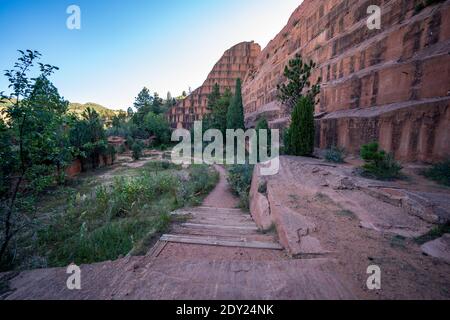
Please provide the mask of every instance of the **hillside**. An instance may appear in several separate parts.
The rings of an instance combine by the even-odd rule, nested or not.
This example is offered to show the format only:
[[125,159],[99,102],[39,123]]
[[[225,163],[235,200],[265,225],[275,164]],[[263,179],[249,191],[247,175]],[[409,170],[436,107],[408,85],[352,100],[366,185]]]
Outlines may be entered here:
[[69,111],[78,115],[81,115],[88,107],[95,110],[98,113],[104,118],[106,118],[110,119],[119,114],[120,111],[114,110],[109,109],[101,105],[94,103],[89,102],[89,103],[84,104],[76,103],[70,103],[69,106]]
[[[115,116],[119,114],[120,110],[112,110],[98,104],[89,102],[89,103],[84,104],[76,103],[70,103],[69,106],[68,112],[76,114],[77,116],[81,116],[82,113],[89,107],[99,113],[101,117],[105,119],[110,120]],[[3,119],[2,111],[10,104],[10,102],[0,101],[0,118]]]

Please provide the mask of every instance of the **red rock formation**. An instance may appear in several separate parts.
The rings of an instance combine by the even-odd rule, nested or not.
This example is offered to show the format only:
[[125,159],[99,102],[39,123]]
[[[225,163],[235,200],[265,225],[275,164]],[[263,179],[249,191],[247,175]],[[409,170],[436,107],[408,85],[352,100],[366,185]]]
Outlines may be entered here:
[[[450,157],[450,0],[426,8],[418,13],[415,9],[417,1],[405,0],[305,0],[296,10],[283,30],[268,45],[257,59],[255,69],[248,73],[243,86],[243,94],[247,125],[251,126],[263,115],[269,118],[272,127],[283,127],[288,124],[290,111],[279,104],[276,98],[276,86],[284,81],[282,74],[287,61],[299,52],[304,58],[313,60],[319,65],[313,78],[322,77],[323,81],[320,103],[316,107],[318,118],[317,139],[318,147],[326,148],[335,144],[345,147],[349,152],[357,153],[362,144],[378,139],[383,148],[394,153],[399,160],[434,162]],[[379,5],[382,9],[382,21],[381,30],[369,30],[366,25],[368,5]]]
[[181,127],[189,129],[195,120],[201,120],[207,111],[207,97],[211,92],[214,85],[218,83],[222,93],[227,88],[234,90],[236,79],[239,78],[244,79],[248,71],[252,68],[257,57],[259,56],[261,49],[259,45],[253,42],[243,42],[227,50],[219,61],[214,67],[201,87],[192,92],[187,98],[177,103],[169,112],[168,116],[173,128],[179,128]]

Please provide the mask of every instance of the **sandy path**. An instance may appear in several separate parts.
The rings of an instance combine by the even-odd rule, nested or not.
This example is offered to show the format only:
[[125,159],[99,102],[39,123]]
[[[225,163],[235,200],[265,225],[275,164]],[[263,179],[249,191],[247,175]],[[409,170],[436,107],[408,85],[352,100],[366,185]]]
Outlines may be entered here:
[[220,179],[217,185],[213,191],[204,199],[203,205],[207,207],[228,208],[236,208],[239,202],[238,198],[234,196],[231,192],[231,190],[226,177],[226,169],[222,166],[216,165],[215,168],[220,174]]

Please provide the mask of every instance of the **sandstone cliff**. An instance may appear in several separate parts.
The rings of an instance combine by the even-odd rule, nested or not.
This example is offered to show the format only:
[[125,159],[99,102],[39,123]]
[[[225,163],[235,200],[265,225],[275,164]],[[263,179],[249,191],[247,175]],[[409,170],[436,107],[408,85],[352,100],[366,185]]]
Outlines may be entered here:
[[259,55],[261,51],[261,47],[257,44],[253,42],[243,42],[227,50],[211,71],[203,85],[194,91],[185,99],[177,103],[169,112],[169,120],[173,128],[190,128],[194,121],[202,119],[207,110],[207,99],[212,90],[213,86],[218,83],[222,93],[227,87],[234,92],[235,83],[238,78],[244,79],[247,73],[253,66],[256,59]]
[[[339,145],[356,154],[362,144],[378,139],[383,148],[394,153],[399,160],[434,162],[450,157],[450,1],[444,1],[418,12],[415,5],[421,1],[403,0],[305,0],[296,10],[283,30],[269,44],[257,59],[255,69],[248,74],[243,86],[243,94],[247,125],[252,126],[261,115],[269,118],[272,127],[285,127],[289,122],[289,111],[278,103],[276,97],[276,86],[284,81],[282,74],[287,61],[299,52],[304,58],[314,60],[318,65],[314,78],[321,76],[323,80],[320,102],[316,107],[317,121],[317,146],[323,148]],[[368,5],[379,5],[382,9],[382,19],[381,30],[369,30],[366,25]]]

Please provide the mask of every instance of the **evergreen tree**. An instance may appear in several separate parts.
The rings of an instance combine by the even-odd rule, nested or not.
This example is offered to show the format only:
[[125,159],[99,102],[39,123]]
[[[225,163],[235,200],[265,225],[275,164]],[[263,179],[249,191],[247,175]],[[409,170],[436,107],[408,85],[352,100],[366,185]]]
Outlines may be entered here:
[[292,114],[292,122],[288,134],[289,144],[288,149],[290,154],[297,156],[311,156],[314,151],[314,140],[315,136],[314,121],[314,106],[310,97],[301,97],[296,105]]
[[163,101],[159,96],[159,94],[155,92],[154,94],[153,101],[151,109],[151,112],[158,114],[162,113],[162,111],[161,109],[163,105]]
[[133,121],[137,126],[141,126],[143,122],[144,118],[148,113],[152,111],[153,105],[153,97],[152,97],[148,88],[144,87],[139,93],[135,100],[134,107],[135,107],[137,111],[136,112],[133,116]]
[[135,100],[134,106],[137,110],[139,112],[144,111],[146,111],[142,109],[149,109],[153,103],[153,97],[152,97],[148,88],[144,87],[139,93]]
[[208,100],[207,109],[211,112],[213,111],[217,103],[220,98],[220,88],[218,84],[217,83],[213,86],[212,91],[208,96]]
[[282,103],[290,108],[290,110],[296,106],[301,97],[308,96],[314,102],[316,97],[320,91],[320,86],[321,78],[319,78],[316,84],[311,86],[310,80],[309,79],[316,65],[312,60],[308,63],[304,63],[301,56],[297,54],[295,59],[290,60],[284,71],[284,75],[288,80],[288,84],[277,85],[278,93],[278,98]]
[[237,78],[236,85],[235,93],[227,113],[227,129],[245,129],[243,105],[241,87],[241,79]]
[[231,90],[227,88],[224,93],[217,102],[213,109],[212,113],[213,123],[213,127],[221,131],[225,137],[227,126],[227,115],[229,107],[233,97]]

